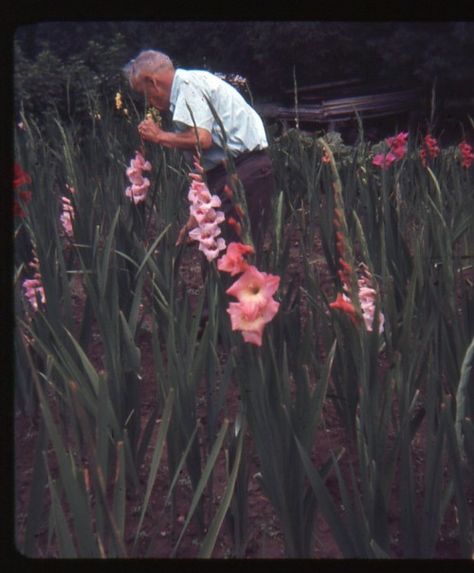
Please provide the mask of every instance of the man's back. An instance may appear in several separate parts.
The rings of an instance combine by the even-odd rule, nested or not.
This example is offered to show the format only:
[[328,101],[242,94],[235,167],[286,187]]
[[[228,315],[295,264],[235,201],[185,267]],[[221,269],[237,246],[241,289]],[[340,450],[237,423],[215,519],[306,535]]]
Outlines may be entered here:
[[220,128],[206,99],[210,101],[224,127],[227,139],[226,143],[232,154],[266,148],[268,144],[262,120],[252,107],[248,104],[239,92],[228,83],[207,71],[199,70],[185,70],[178,68],[175,73],[170,99],[170,108],[173,114],[173,120],[179,130],[194,126],[206,129],[211,133],[214,145],[202,155],[205,169],[209,169],[220,163],[225,157],[223,150],[222,136]]

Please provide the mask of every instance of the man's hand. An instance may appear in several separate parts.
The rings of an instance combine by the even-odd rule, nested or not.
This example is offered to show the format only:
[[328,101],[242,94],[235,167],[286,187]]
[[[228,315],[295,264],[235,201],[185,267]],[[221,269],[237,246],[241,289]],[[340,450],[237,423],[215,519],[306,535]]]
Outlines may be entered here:
[[161,135],[163,134],[163,130],[151,119],[147,119],[138,124],[138,129],[140,136],[142,139],[156,143],[161,143]]

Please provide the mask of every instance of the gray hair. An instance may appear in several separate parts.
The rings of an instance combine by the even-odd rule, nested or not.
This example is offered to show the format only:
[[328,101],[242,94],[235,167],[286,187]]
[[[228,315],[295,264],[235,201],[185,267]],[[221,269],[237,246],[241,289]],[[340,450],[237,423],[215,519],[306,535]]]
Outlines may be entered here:
[[129,61],[123,68],[123,72],[132,87],[142,74],[152,74],[164,69],[175,69],[171,59],[164,53],[154,50],[142,50],[136,58]]

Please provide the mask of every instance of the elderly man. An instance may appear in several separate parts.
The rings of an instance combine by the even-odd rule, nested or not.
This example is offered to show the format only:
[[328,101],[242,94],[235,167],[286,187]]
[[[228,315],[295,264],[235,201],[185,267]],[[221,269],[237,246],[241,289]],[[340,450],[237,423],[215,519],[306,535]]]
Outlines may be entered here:
[[[133,90],[143,94],[149,103],[162,112],[171,111],[175,132],[167,132],[150,119],[141,122],[138,128],[141,137],[145,140],[183,151],[189,161],[195,153],[198,145],[201,149],[201,162],[209,190],[221,197],[227,221],[233,219],[238,222],[239,216],[232,204],[229,194],[224,192],[228,176],[225,164],[225,155],[221,130],[207,101],[210,101],[225,130],[227,148],[233,157],[237,173],[244,187],[253,237],[257,252],[262,245],[271,205],[274,183],[271,161],[267,150],[268,144],[262,120],[256,112],[231,85],[207,71],[176,69],[168,56],[158,51],[148,50],[142,52],[125,66],[124,71]],[[233,227],[228,226],[223,230],[227,240],[238,240]],[[186,226],[187,231],[192,225],[191,219]]]

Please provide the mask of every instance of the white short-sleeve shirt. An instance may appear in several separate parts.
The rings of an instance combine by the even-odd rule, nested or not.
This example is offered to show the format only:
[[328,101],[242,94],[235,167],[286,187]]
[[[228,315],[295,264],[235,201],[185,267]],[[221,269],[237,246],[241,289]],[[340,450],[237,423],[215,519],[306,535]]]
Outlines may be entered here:
[[222,162],[225,158],[224,147],[221,130],[218,122],[215,118],[206,98],[211,102],[225,130],[226,144],[231,154],[235,156],[243,152],[267,148],[268,144],[263,123],[260,117],[256,112],[245,100],[238,91],[225,81],[206,71],[196,70],[186,70],[178,68],[175,73],[170,96],[170,108],[175,129],[181,131],[194,127],[204,128],[211,133],[213,144],[210,149],[203,151],[201,161],[204,169],[209,170]]

